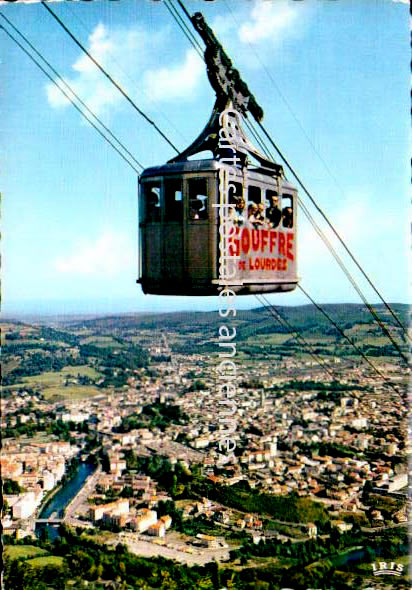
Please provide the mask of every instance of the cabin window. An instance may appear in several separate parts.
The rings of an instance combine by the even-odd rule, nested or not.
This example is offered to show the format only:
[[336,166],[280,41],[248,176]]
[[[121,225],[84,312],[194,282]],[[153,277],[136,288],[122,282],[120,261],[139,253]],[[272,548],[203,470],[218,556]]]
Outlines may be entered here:
[[165,221],[181,221],[183,212],[183,204],[182,181],[179,179],[166,179],[164,183],[164,191],[165,213]]
[[189,220],[195,221],[198,220],[204,220],[208,218],[208,207],[207,184],[207,178],[194,178],[188,180],[188,196],[189,200],[188,205],[188,212]]
[[144,220],[147,222],[156,222],[160,221],[160,213],[161,209],[160,196],[161,184],[159,180],[155,182],[149,182],[143,183],[144,199]]
[[248,188],[248,203],[252,202],[258,204],[261,202],[261,191],[260,187],[249,185]]
[[282,194],[282,226],[286,228],[293,228],[293,196],[289,194]]

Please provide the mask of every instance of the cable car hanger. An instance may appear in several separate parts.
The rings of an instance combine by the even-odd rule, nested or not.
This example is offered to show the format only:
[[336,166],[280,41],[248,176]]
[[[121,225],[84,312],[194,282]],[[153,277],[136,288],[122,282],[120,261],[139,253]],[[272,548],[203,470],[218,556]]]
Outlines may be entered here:
[[[249,111],[258,123],[262,120],[264,113],[262,108],[258,103],[239,73],[233,66],[232,62],[208,25],[201,13],[197,12],[189,19],[204,41],[206,46],[204,55],[209,81],[216,94],[216,100],[210,117],[203,130],[190,146],[169,161],[171,163],[187,160],[191,156],[209,149],[217,160],[221,154],[219,148],[219,130],[221,126],[219,122],[221,113],[230,108],[246,118]],[[262,155],[249,140],[240,125],[236,135],[233,139],[233,145],[240,154],[251,154],[263,167],[273,171],[276,176],[283,176],[283,168]]]

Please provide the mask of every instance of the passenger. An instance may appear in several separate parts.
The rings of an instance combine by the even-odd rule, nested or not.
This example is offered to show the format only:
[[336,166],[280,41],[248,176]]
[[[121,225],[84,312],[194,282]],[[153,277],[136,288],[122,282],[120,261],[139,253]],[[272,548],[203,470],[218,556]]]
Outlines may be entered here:
[[238,197],[236,202],[235,209],[230,208],[230,216],[232,219],[234,224],[238,226],[242,226],[245,222],[246,221],[245,216],[245,212],[244,212],[246,204],[244,199],[242,198],[244,197]]
[[255,219],[255,216],[257,212],[257,204],[253,202],[249,204],[248,209],[248,220],[253,223]]
[[207,204],[207,200],[205,199],[198,199],[201,203],[201,207],[198,212],[199,216],[199,220],[200,219],[204,220],[208,218]]
[[282,223],[283,227],[288,228],[292,228],[293,226],[293,212],[291,207],[285,207],[282,211],[282,216],[283,220]]
[[248,208],[248,218],[249,222],[253,225],[255,229],[260,229],[264,226],[264,222],[265,218],[262,212],[264,208],[263,204],[260,204],[262,209],[259,209],[259,205],[255,203],[251,203]]
[[265,207],[263,203],[259,203],[258,206],[258,210],[255,216],[256,218],[256,224],[262,227],[264,227],[268,224],[268,220],[265,216]]
[[159,196],[156,192],[152,191],[148,194],[147,209],[147,221],[160,221],[160,205]]
[[276,228],[280,222],[282,217],[282,213],[279,207],[279,198],[276,193],[270,197],[271,204],[269,208],[267,209],[266,214],[269,224],[271,228]]
[[203,204],[201,200],[196,198],[196,199],[191,200],[189,203],[189,219],[192,220],[198,220],[202,217],[200,217],[200,212],[202,208]]

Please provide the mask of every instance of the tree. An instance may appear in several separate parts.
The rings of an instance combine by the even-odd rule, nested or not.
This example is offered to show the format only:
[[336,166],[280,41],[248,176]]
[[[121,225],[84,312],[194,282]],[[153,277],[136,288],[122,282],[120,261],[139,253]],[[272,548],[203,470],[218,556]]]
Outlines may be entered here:
[[69,561],[70,569],[75,575],[84,576],[85,572],[89,572],[95,564],[94,563],[94,558],[83,550],[79,549],[74,552],[74,554],[69,556]]
[[215,587],[210,576],[206,577],[208,578],[201,578],[198,582],[198,588],[201,590],[213,590]]
[[21,487],[16,481],[9,479],[4,479],[3,482],[3,494],[9,495],[13,495],[22,493],[22,492],[26,491],[25,488]]
[[96,568],[96,573],[97,579],[101,579],[101,578],[103,574],[103,566],[102,564],[98,564]]
[[178,587],[177,582],[175,582],[172,578],[168,570],[162,570],[161,573],[162,582],[161,586],[161,590],[178,590]]

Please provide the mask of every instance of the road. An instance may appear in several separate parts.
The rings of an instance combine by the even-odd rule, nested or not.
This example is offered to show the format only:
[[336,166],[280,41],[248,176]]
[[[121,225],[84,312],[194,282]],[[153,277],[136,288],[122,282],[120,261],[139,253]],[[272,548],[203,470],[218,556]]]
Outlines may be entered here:
[[408,522],[402,522],[398,523],[395,523],[387,525],[372,527],[361,527],[361,531],[367,533],[378,533],[382,531],[400,527],[406,528],[410,527],[409,526]]
[[74,515],[78,512],[82,505],[87,505],[87,497],[94,492],[95,486],[101,472],[101,468],[99,465],[95,472],[87,478],[84,485],[66,508],[63,520],[66,523],[72,526],[85,526],[85,523],[75,518]]

